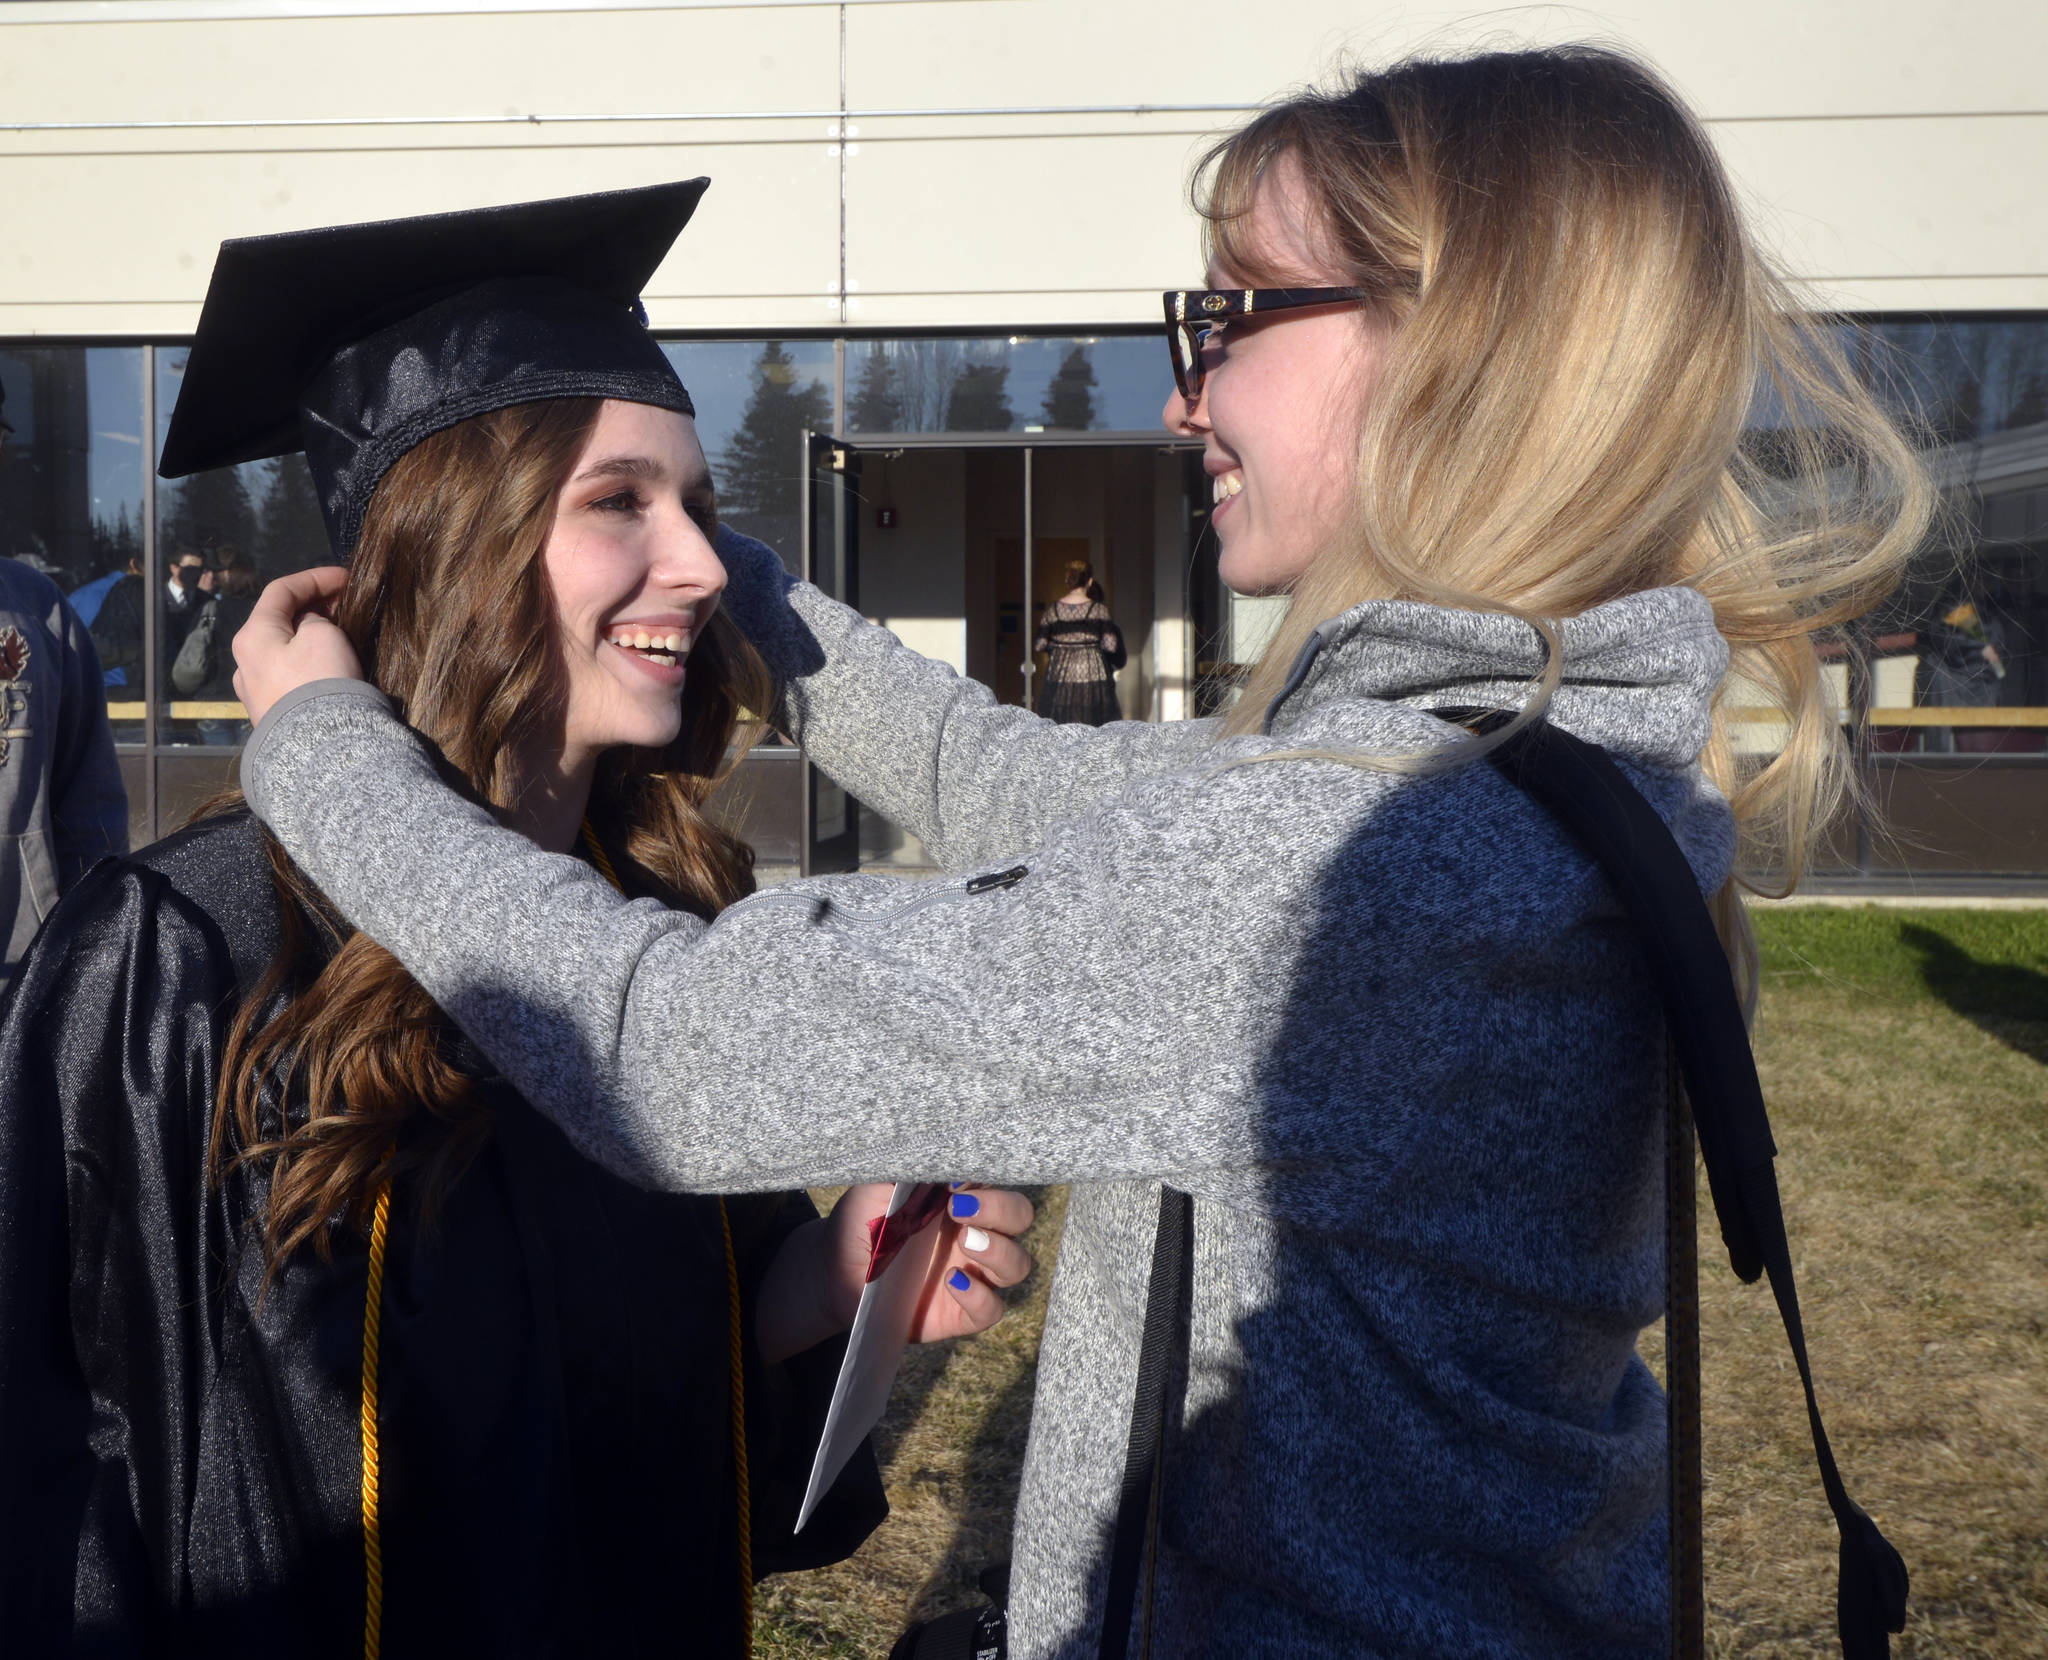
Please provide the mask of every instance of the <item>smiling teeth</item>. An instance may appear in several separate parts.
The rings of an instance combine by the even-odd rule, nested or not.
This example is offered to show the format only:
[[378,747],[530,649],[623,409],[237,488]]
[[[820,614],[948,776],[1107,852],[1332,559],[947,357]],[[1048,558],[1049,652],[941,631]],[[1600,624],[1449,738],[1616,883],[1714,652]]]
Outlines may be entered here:
[[681,633],[669,632],[651,635],[646,629],[619,632],[608,637],[608,642],[619,648],[632,650],[648,655],[651,660],[672,665],[675,658],[683,653],[686,645],[685,638]]
[[1212,505],[1218,505],[1240,493],[1243,488],[1243,480],[1240,474],[1234,473],[1216,476],[1212,481]]

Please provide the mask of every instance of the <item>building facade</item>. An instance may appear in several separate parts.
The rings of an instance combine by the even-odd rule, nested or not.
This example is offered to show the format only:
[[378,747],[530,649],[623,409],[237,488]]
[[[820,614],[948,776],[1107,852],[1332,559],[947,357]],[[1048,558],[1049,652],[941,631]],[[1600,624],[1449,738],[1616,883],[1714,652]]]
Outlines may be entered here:
[[[227,237],[709,175],[714,185],[645,300],[692,393],[729,515],[919,647],[1018,701],[1032,690],[1031,626],[1070,557],[1092,561],[1132,649],[1118,688],[1127,715],[1173,720],[1213,705],[1271,626],[1270,605],[1235,601],[1216,585],[1203,479],[1158,423],[1169,380],[1158,293],[1200,279],[1188,174],[1206,146],[1274,94],[1414,50],[1593,37],[1642,51],[1705,115],[1768,239],[1879,384],[1921,423],[1951,509],[1910,590],[1845,653],[1837,683],[1880,813],[1845,828],[1827,880],[1976,890],[2048,879],[2048,221],[2031,206],[2048,171],[2048,114],[2033,70],[2048,50],[2048,10],[2004,0],[1909,8],[1813,0],[1522,12],[1478,17],[1300,1],[1250,12],[1210,0],[760,0],[752,5],[638,0],[17,0],[0,8],[0,421],[0,552],[48,567],[99,625],[138,842],[171,827],[226,778],[241,715],[224,686],[172,683],[199,571],[244,565],[263,578],[326,555],[302,462],[263,463],[166,485],[152,471],[217,243]],[[742,818],[770,861],[918,863],[922,855],[783,753],[749,763]]]

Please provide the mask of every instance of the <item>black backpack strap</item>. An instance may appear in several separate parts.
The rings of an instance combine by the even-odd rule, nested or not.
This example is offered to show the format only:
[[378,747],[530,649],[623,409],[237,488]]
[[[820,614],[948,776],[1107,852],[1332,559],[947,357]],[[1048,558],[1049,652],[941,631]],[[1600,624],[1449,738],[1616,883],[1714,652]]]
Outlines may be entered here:
[[[1846,1660],[1886,1660],[1889,1632],[1902,1631],[1909,1578],[1899,1554],[1846,1492],[1826,1435],[1812,1381],[1773,1161],[1776,1153],[1744,1022],[1725,957],[1692,869],[1663,822],[1603,749],[1539,721],[1488,753],[1489,762],[1554,816],[1600,865],[1632,921],[1665,1005],[1671,1040],[1683,1074],[1721,1232],[1736,1274],[1747,1283],[1767,1274],[1802,1382],[1820,1476],[1840,1532],[1838,1628]],[[1504,711],[1439,710],[1438,714],[1485,732],[1512,718]]]
[[1669,1568],[1672,1660],[1704,1660],[1704,1563],[1702,1502],[1701,1413],[1697,1239],[1696,1140],[1676,1052],[1666,1040],[1666,1223],[1665,1378],[1667,1421],[1667,1468],[1670,1508]]
[[1133,1414],[1113,1539],[1100,1654],[1103,1660],[1125,1660],[1141,1575],[1151,1562],[1162,1468],[1168,1384],[1188,1344],[1184,1317],[1192,1274],[1192,1198],[1185,1192],[1162,1185],[1139,1360]]

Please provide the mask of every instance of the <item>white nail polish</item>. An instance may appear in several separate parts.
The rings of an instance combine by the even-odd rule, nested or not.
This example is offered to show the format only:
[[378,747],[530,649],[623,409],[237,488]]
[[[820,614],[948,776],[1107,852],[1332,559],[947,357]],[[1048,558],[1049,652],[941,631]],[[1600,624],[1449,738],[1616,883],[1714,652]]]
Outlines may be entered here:
[[990,1243],[990,1236],[985,1230],[970,1226],[964,1230],[964,1245],[967,1250],[977,1252],[985,1251]]

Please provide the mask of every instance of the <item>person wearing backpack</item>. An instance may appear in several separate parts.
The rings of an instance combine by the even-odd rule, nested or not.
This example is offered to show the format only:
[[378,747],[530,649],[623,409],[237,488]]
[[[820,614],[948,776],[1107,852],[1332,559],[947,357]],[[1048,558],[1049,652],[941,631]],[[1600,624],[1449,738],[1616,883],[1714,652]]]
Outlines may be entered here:
[[[254,572],[236,548],[224,547],[217,552],[210,593],[184,637],[170,671],[173,690],[180,699],[216,703],[234,701],[231,642],[252,611],[260,587]],[[238,744],[249,730],[246,722],[232,716],[200,716],[196,724],[202,742],[213,747]]]
[[[503,1071],[595,1157],[642,1183],[690,1190],[863,1175],[1075,1182],[1044,1337],[1007,1594],[1011,1657],[1655,1657],[1670,1641],[1664,1397],[1635,1344],[1664,1311],[1667,1027],[1640,945],[1599,864],[1488,756],[1539,728],[1601,748],[1675,842],[1745,996],[1756,973],[1741,891],[1789,889],[1851,775],[1813,637],[1863,614],[1894,587],[1928,520],[1933,492],[1914,452],[1760,252],[1705,130],[1654,72],[1616,51],[1565,47],[1406,62],[1269,108],[1211,151],[1200,176],[1209,272],[1164,301],[1176,381],[1165,424],[1202,442],[1225,583],[1291,604],[1234,708],[1207,722],[1058,726],[1011,707],[785,574],[768,549],[725,535],[726,606],[779,680],[772,716],[838,784],[919,837],[950,877],[822,876],[739,902],[711,922],[616,900],[574,862],[537,853],[446,788],[319,613],[332,572],[275,584],[236,644],[245,698],[263,717],[243,759],[251,804],[347,917],[389,947]],[[1132,1437],[1163,1188],[1192,1195],[1185,1359],[1165,1377],[1156,1512],[1136,1511],[1148,1589],[1109,1612]],[[1844,1624],[1867,1655],[1897,1626],[1902,1574],[1874,1616],[1845,1544]],[[1775,753],[1738,759],[1736,722],[1763,707],[1779,730]],[[1762,467],[1743,439],[1764,392],[1785,415]],[[1475,736],[1465,716],[1505,708],[1514,719]]]

